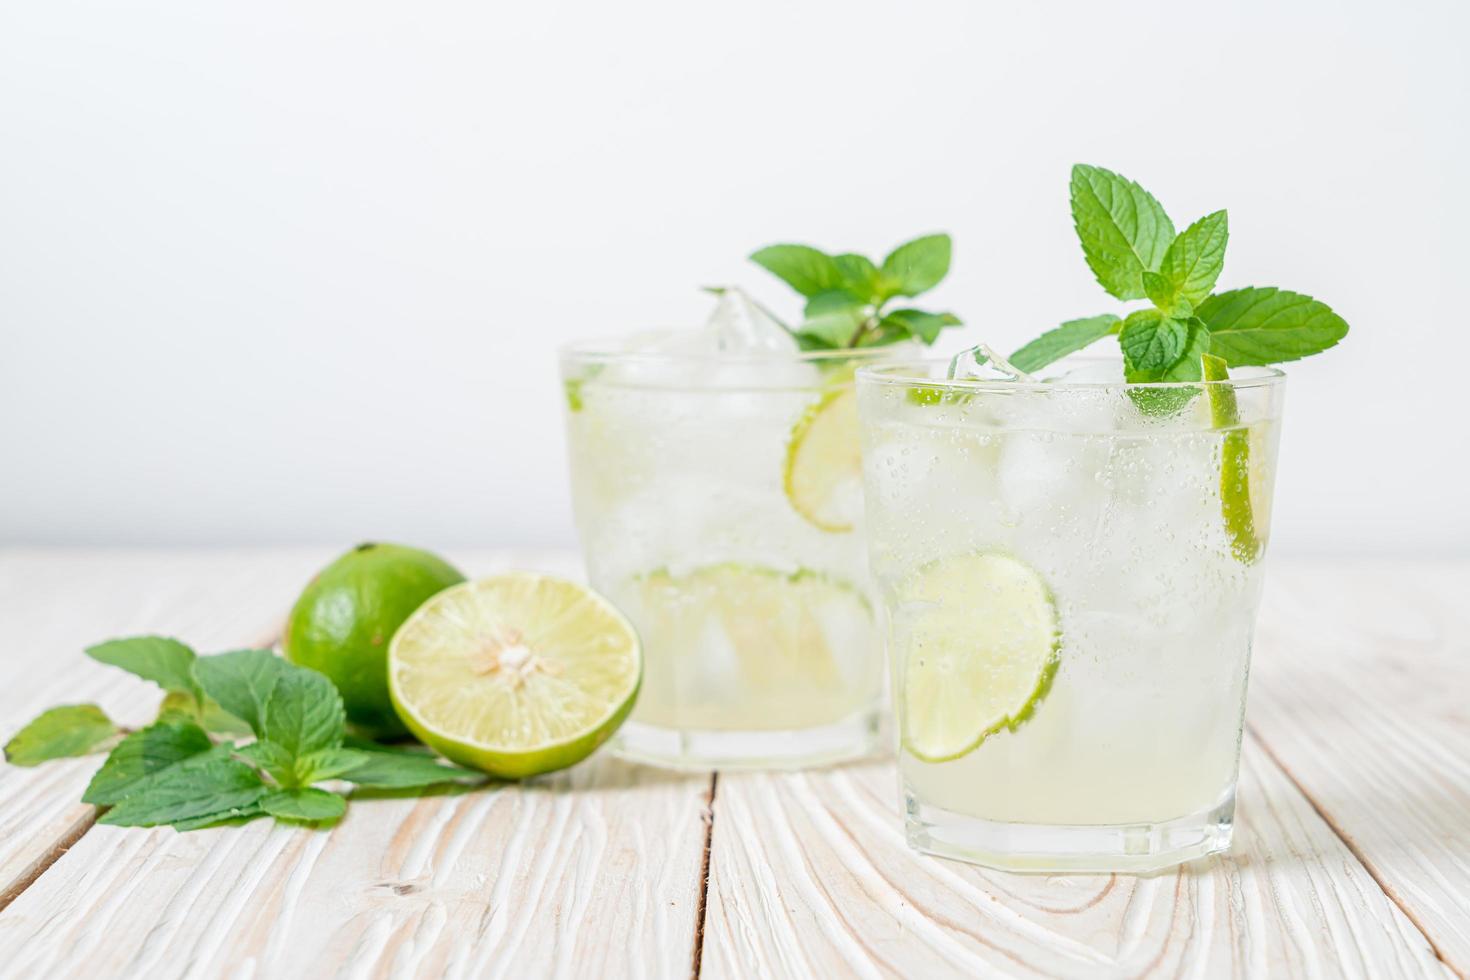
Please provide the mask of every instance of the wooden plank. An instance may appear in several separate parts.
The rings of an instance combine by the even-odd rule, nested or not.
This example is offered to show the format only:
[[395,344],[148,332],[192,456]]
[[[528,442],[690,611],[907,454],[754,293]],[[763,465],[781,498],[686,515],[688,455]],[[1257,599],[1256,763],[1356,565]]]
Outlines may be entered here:
[[[525,784],[419,798],[408,796],[354,800],[345,819],[329,833],[276,826],[267,822],[184,834],[94,826],[0,914],[0,947],[7,951],[6,969],[18,976],[378,976],[433,975],[472,977],[545,975],[688,976],[692,965],[710,776],[661,773],[601,756],[571,771]],[[454,558],[471,575],[513,565],[570,573],[576,566],[564,555],[502,554]],[[199,594],[199,622],[240,624],[218,588]],[[283,596],[274,604],[278,616],[304,580],[294,571],[266,575]],[[242,629],[227,644],[249,640]]]
[[504,977],[593,975],[601,977],[687,977],[692,961],[708,775],[673,775],[604,757],[529,784],[423,798],[354,800],[344,821],[330,832],[285,828],[262,820],[239,827],[178,834],[97,826],[0,915],[0,940],[15,976],[205,976]]
[[1447,973],[1426,942],[1274,764],[1249,741],[1243,764],[1237,837],[1232,853],[1149,877],[1106,875],[1011,875],[915,854],[902,841],[892,763],[873,763],[803,774],[722,774],[718,784],[703,958],[705,977],[792,976],[914,977],[1283,976],[1424,977]]
[[1272,573],[1262,613],[1248,721],[1277,760],[1455,971],[1470,977],[1470,701],[1470,562],[1374,562],[1288,566]]
[[[321,549],[219,552],[49,551],[16,549],[0,552],[0,598],[5,638],[0,654],[6,681],[0,688],[0,743],[46,708],[62,703],[97,702],[115,719],[130,726],[147,722],[160,698],[156,688],[84,657],[85,645],[115,636],[152,632],[174,634],[205,649],[272,641],[294,594],[326,556]],[[90,758],[48,764],[31,770],[0,765],[0,908],[93,824],[94,809],[78,801],[99,760]]]

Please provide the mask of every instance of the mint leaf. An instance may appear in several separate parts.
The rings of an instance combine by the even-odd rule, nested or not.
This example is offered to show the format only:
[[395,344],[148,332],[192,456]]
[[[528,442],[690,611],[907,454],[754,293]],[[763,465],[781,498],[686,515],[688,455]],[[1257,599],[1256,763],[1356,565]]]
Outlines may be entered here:
[[1261,365],[1296,360],[1332,347],[1348,333],[1348,324],[1325,304],[1308,296],[1272,287],[1248,287],[1211,296],[1200,305],[1196,313],[1208,327],[1211,338],[1209,352],[1225,360],[1229,366]]
[[90,782],[82,798],[84,802],[97,805],[108,805],[120,802],[148,778],[159,772],[184,761],[211,751],[213,744],[202,728],[192,722],[164,721],[130,734],[116,746]]
[[313,783],[343,776],[366,762],[368,753],[347,748],[329,748],[307,754],[296,760],[295,769],[299,785],[309,785]]
[[879,327],[893,328],[889,342],[904,339],[905,335],[910,335],[926,344],[931,345],[937,340],[942,330],[948,327],[961,325],[961,320],[952,313],[932,313],[916,309],[897,309],[887,313],[880,322]]
[[1177,317],[1187,317],[1193,313],[1193,305],[1178,294],[1172,281],[1160,273],[1146,271],[1142,273],[1143,286],[1147,297],[1159,311],[1167,315]]
[[[1167,285],[1168,304],[1160,303],[1151,290],[1147,295],[1164,311],[1186,316],[1209,296],[1222,270],[1228,237],[1228,218],[1226,210],[1219,210],[1203,217],[1180,233],[1169,247],[1159,267],[1158,273]],[[1150,285],[1145,276],[1145,289]]]
[[358,765],[342,774],[342,778],[363,787],[384,788],[411,788],[467,779],[484,779],[483,773],[449,764],[443,764],[435,758],[426,754],[351,750],[364,758]]
[[[1211,350],[1213,337],[1203,322],[1195,316],[1183,321],[1187,330],[1184,348],[1174,362],[1165,369],[1159,380],[1167,382],[1201,381],[1201,358]],[[1190,398],[1198,393],[1191,389]]]
[[235,749],[235,754],[245,759],[265,771],[277,784],[288,787],[299,785],[303,782],[298,776],[295,756],[283,747],[267,739],[263,739]]
[[805,320],[799,329],[801,335],[813,338],[830,347],[847,347],[862,326],[867,316],[868,305],[846,290],[826,290],[812,297],[806,305]]
[[294,667],[268,649],[246,649],[198,658],[193,667],[194,676],[202,690],[228,713],[244,721],[258,737],[262,734],[265,705],[278,679]]
[[803,296],[812,297],[819,293],[842,287],[844,279],[843,273],[833,258],[817,249],[805,245],[779,244],[761,249],[751,255],[750,259],[775,274]]
[[888,299],[892,294],[890,290],[891,286],[873,262],[865,256],[854,253],[844,253],[833,257],[842,279],[842,287],[866,303],[878,304]]
[[1184,323],[1154,310],[1141,310],[1132,314],[1125,320],[1118,338],[1125,358],[1125,375],[1128,382],[1133,383],[1159,381],[1165,371],[1177,361],[1184,350],[1188,339],[1188,329]]
[[1015,368],[1028,373],[1036,371],[1068,355],[1076,352],[1117,330],[1120,318],[1110,313],[1098,316],[1067,321],[1017,350],[1008,359]]
[[1078,164],[1071,171],[1071,210],[1076,230],[1088,264],[1100,284],[1112,295],[1124,300],[1145,298],[1142,275],[1145,270],[1156,271],[1174,237],[1174,228],[1159,202],[1136,183],[1105,169]]
[[259,806],[267,813],[281,819],[305,822],[316,822],[340,818],[345,813],[346,800],[338,794],[315,788],[301,788],[274,792],[259,799]]
[[97,752],[121,732],[100,708],[93,704],[54,707],[44,712],[14,735],[4,746],[4,759],[12,765],[28,767],[56,759],[82,756]]
[[884,259],[881,270],[884,277],[893,282],[893,294],[912,297],[931,289],[947,275],[951,263],[952,245],[950,236],[946,234],[934,234],[915,239],[896,248]]
[[119,803],[100,818],[101,823],[122,826],[151,826],[189,820],[247,807],[263,797],[269,790],[256,771],[246,764],[219,754],[227,746],[220,746],[213,750],[163,769],[138,782]]
[[341,744],[345,730],[345,714],[342,699],[333,683],[326,676],[307,668],[287,664],[288,670],[277,678],[265,706],[263,731],[265,738],[279,745],[296,758],[316,750],[335,747]]
[[169,824],[175,829],[182,832],[214,826],[226,822],[244,821],[266,814],[259,804],[256,802],[242,806],[234,807],[199,817],[173,821]]
[[166,690],[198,696],[199,690],[191,670],[196,655],[190,647],[176,640],[157,636],[142,636],[104,642],[87,648],[86,654],[99,662],[118,667],[157,684]]

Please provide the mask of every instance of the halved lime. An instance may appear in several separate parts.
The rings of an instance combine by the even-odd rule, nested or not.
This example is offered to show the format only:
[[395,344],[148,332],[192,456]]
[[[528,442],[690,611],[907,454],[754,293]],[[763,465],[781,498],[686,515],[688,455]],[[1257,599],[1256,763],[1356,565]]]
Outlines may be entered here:
[[899,589],[899,611],[895,614],[894,635],[903,671],[900,699],[903,747],[914,756],[928,762],[950,761],[970,753],[991,735],[1004,729],[1013,730],[1030,717],[1049,689],[1058,667],[1058,616],[1049,590],[1035,570],[1010,556],[980,553],[940,559],[923,567]]
[[784,474],[784,490],[795,510],[810,523],[825,531],[837,533],[852,531],[861,507],[861,457],[856,393],[850,385],[830,390],[806,410],[794,427],[788,445]]
[[537,573],[513,572],[459,585],[438,594],[421,606],[394,635],[389,652],[389,686],[395,709],[417,737],[449,759],[505,778],[520,778],[567,767],[586,757],[611,735],[631,711],[642,676],[641,646],[632,625],[606,599],[576,583]]

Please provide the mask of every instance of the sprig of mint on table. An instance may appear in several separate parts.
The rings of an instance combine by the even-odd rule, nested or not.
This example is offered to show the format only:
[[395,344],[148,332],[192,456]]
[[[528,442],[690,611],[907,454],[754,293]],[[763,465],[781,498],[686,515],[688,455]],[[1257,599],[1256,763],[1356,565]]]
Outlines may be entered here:
[[859,253],[829,254],[808,245],[778,244],[759,249],[749,258],[784,281],[806,299],[803,322],[797,328],[787,327],[803,350],[829,350],[881,346],[912,339],[931,345],[945,328],[961,325],[961,320],[950,312],[932,312],[908,306],[889,309],[889,304],[899,298],[913,298],[932,289],[944,279],[951,265],[952,243],[948,234],[933,234],[914,239],[893,249],[879,265]]
[[1071,215],[1088,265],[1102,288],[1119,300],[1147,300],[1150,305],[1120,316],[1110,313],[1068,321],[1018,349],[1008,360],[1017,370],[1032,373],[1109,335],[1118,335],[1128,383],[1201,381],[1203,355],[1210,354],[1231,367],[1273,364],[1300,359],[1336,345],[1348,332],[1348,324],[1325,304],[1306,295],[1274,287],[1248,287],[1213,293],[1223,267],[1228,234],[1227,211],[1213,211],[1177,233],[1165,210],[1151,194],[1126,177],[1098,167],[1079,164],[1071,169]]
[[82,797],[84,802],[107,808],[99,822],[124,826],[168,825],[182,831],[267,815],[289,822],[317,823],[338,820],[348,804],[342,793],[316,784],[340,780],[366,788],[395,789],[418,788],[484,776],[412,750],[385,746],[348,735],[342,698],[330,679],[314,670],[294,665],[266,649],[244,649],[202,657],[177,640],[154,635],[108,641],[86,649],[94,660],[126,670],[161,687],[166,694],[155,722],[129,733],[93,704],[62,706],[46,711],[15,735],[3,748],[8,763],[30,767],[49,760],[110,751]]

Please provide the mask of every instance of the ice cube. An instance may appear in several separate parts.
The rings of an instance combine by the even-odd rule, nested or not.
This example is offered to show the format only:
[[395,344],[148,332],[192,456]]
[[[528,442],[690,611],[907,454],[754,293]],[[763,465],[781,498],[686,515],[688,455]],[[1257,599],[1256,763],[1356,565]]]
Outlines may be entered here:
[[718,351],[749,352],[795,353],[799,348],[791,334],[744,291],[736,287],[727,287],[719,291],[717,304],[704,325],[705,340]]

